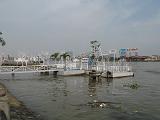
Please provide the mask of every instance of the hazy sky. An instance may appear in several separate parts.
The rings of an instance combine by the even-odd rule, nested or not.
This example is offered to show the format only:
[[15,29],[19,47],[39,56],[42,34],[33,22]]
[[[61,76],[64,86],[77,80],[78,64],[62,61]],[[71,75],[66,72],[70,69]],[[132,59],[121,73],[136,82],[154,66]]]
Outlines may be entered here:
[[140,54],[145,55],[156,54],[160,54],[160,0],[0,0],[0,29],[3,33],[3,38],[5,38],[7,44],[5,47],[1,47],[0,50],[2,52],[13,54],[14,53],[18,54],[25,53],[29,54],[31,53],[35,54],[48,51],[49,52],[62,51],[67,50],[71,50],[77,54],[89,50],[89,41],[94,40],[99,40],[102,45],[102,50],[105,51],[115,48],[139,48]]

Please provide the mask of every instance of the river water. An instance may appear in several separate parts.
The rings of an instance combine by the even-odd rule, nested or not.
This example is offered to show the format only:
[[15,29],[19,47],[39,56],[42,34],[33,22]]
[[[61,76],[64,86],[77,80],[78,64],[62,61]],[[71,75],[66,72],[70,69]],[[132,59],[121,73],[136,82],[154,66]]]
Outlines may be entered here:
[[[4,83],[12,93],[14,95],[20,100],[24,102],[28,107],[45,118],[45,120],[108,120],[160,120],[160,63],[133,63],[133,69],[135,73],[135,77],[130,77],[115,79],[102,79],[97,81],[91,80],[86,76],[66,77],[54,77],[53,75],[45,76],[40,75],[36,74],[16,74],[14,77],[10,75],[0,75],[0,82]],[[131,85],[136,85],[136,87],[131,87]]]

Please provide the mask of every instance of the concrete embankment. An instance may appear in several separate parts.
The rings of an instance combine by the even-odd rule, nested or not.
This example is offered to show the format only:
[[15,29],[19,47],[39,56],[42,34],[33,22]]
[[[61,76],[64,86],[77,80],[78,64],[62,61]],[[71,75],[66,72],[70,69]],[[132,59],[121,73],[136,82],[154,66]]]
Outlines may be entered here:
[[4,85],[0,83],[0,118],[3,120],[43,120],[41,116],[36,114],[26,107],[23,103],[24,102],[21,102],[14,97],[7,89]]

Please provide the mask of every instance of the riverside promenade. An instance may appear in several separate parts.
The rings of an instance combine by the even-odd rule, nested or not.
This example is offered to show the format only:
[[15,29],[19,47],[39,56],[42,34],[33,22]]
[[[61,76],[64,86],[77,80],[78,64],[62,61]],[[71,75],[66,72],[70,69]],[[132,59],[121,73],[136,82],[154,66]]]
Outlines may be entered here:
[[29,109],[21,102],[14,97],[7,89],[4,85],[0,83],[0,119],[5,120],[43,120],[41,116],[33,112]]

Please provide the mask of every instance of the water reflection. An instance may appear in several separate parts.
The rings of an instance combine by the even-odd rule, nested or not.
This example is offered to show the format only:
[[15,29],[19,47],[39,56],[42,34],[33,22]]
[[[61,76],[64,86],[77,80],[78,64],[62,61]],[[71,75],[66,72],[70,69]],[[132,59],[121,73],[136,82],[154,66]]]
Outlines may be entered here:
[[66,80],[62,80],[64,79],[60,77],[55,77],[51,80],[49,81],[52,81],[51,84],[48,84],[48,88],[46,89],[48,89],[48,93],[52,96],[53,96],[54,100],[52,101],[56,101],[57,98],[61,96],[68,96],[69,91],[67,91],[68,85],[67,86],[67,81]]
[[89,79],[88,87],[89,95],[90,96],[96,96],[96,91],[97,87],[96,89],[97,80],[95,79]]
[[88,82],[88,88],[89,96],[96,96],[97,94],[96,95],[97,89],[98,88],[103,88],[105,84],[107,86],[105,87],[113,86],[113,79],[111,78],[103,78],[99,79],[89,79]]
[[112,92],[114,88],[112,88],[116,85],[112,85],[116,83],[112,81],[114,80],[113,79],[103,78],[99,79],[89,79],[88,88],[89,96],[92,98],[91,101],[89,101],[86,105],[86,106],[90,106],[92,108],[103,108],[118,109],[118,110],[121,109],[121,103],[115,102],[111,100],[110,101],[108,100],[100,99],[102,98],[98,96],[102,95],[102,93],[100,93],[97,91],[107,89],[109,90],[105,93],[104,91],[103,94],[107,95],[109,95],[110,92],[112,95]]
[[113,78],[106,78],[106,85],[109,86],[113,83]]

